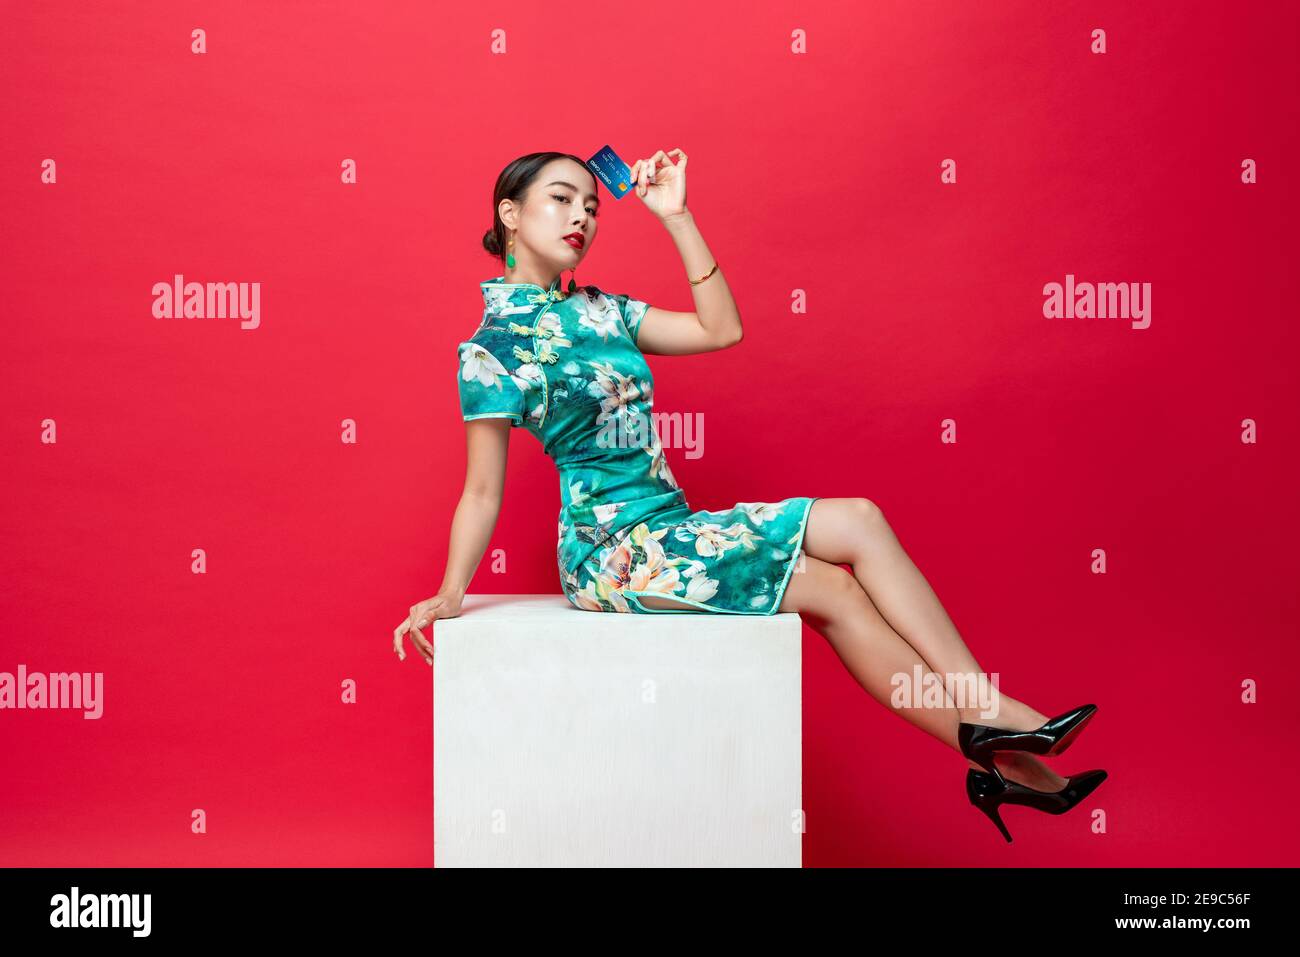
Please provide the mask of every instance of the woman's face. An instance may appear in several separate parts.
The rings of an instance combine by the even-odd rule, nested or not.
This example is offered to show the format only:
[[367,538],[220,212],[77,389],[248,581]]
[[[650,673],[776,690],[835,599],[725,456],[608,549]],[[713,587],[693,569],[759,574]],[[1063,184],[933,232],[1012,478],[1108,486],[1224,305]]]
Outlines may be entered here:
[[555,159],[544,166],[529,188],[522,207],[504,199],[499,208],[503,223],[515,230],[515,255],[520,262],[549,275],[576,268],[591,248],[597,231],[598,200],[595,179],[588,169],[571,159]]

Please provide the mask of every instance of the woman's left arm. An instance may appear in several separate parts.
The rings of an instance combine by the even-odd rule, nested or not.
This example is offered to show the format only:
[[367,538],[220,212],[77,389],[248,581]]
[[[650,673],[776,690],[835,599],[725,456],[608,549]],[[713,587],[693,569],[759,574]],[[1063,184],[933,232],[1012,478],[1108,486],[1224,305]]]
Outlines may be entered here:
[[[660,151],[648,160],[638,160],[632,168],[632,177],[643,203],[659,218],[669,233],[681,257],[686,274],[691,279],[709,278],[690,286],[696,308],[696,312],[675,312],[652,306],[646,310],[637,335],[637,345],[643,353],[670,355],[691,354],[719,350],[739,343],[743,337],[743,327],[737,306],[720,268],[713,269],[716,262],[686,204],[685,173],[687,159],[680,149],[667,152]],[[669,155],[677,155],[679,159],[675,165]]]

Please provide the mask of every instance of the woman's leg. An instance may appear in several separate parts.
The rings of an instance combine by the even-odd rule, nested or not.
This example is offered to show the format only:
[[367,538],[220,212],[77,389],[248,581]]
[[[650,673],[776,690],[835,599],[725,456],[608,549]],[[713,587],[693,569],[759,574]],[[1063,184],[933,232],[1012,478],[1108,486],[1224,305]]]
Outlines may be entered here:
[[[815,557],[814,549],[835,554],[835,522],[847,520],[843,509],[818,507],[847,500],[819,499],[814,504],[805,536],[803,565],[792,574],[779,611],[797,611],[809,625],[825,637],[860,685],[880,703],[961,753],[956,728],[962,720],[1032,731],[1048,719],[1005,695],[1000,695],[1001,712],[996,720],[981,718],[978,707],[961,709],[945,691],[943,707],[893,707],[891,700],[896,674],[911,682],[915,666],[920,665],[923,680],[936,681],[942,688],[944,672],[980,671],[977,664],[953,628],[952,633],[961,651],[956,655],[941,655],[945,663],[935,677],[926,677],[937,668],[887,622],[860,580],[833,561]],[[1000,752],[996,757],[998,767],[1008,779],[1042,790],[1059,790],[1066,781],[1033,756],[1015,752]],[[1008,723],[1008,704],[1020,706],[1015,720]],[[948,618],[939,605],[939,614],[945,622]],[[949,667],[955,661],[965,667]]]
[[[827,562],[852,565],[853,575],[894,630],[939,674],[976,675],[984,673],[929,584],[903,548],[878,506],[864,498],[830,498],[815,500],[810,513],[803,546],[807,554]],[[965,720],[1017,730],[1035,730],[1049,717],[1005,694],[999,694],[997,717],[984,718],[975,706],[960,708]]]

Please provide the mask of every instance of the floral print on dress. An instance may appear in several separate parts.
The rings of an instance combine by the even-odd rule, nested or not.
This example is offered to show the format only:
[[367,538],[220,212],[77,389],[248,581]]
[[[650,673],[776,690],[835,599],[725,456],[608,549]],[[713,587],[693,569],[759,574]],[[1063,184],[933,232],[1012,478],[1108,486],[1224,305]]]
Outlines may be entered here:
[[[653,418],[654,379],[636,340],[649,304],[630,296],[606,293],[591,284],[565,293],[558,278],[549,289],[530,283],[509,283],[498,277],[480,283],[484,304],[483,319],[473,336],[458,344],[458,387],[463,420],[501,417],[533,434],[557,465],[561,505],[557,526],[557,565],[563,593],[575,607],[589,611],[649,613],[702,612],[769,615],[776,612],[802,553],[801,546],[813,497],[795,497],[776,502],[742,502],[721,511],[693,510],[672,472]],[[675,601],[674,609],[652,608],[639,601],[651,595]]]

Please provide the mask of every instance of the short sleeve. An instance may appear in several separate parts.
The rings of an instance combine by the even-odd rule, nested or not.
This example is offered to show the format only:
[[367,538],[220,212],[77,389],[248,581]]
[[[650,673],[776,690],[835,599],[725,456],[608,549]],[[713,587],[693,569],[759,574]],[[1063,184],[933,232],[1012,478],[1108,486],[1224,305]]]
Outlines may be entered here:
[[607,294],[608,298],[615,303],[620,316],[634,343],[637,341],[641,324],[649,305],[645,302],[634,298],[626,294]]
[[510,418],[513,425],[521,425],[524,419],[525,397],[519,385],[496,355],[477,342],[466,341],[459,344],[458,388],[463,421],[484,418]]

